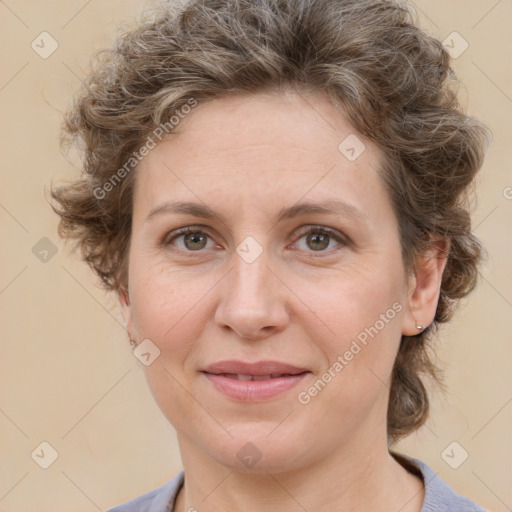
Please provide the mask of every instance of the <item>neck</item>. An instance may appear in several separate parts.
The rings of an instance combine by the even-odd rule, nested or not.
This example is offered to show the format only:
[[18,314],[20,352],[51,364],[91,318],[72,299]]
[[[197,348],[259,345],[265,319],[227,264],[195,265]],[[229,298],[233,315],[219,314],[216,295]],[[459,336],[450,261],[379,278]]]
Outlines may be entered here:
[[351,443],[349,448],[333,452],[320,460],[303,467],[284,472],[272,473],[263,469],[259,472],[242,472],[222,464],[208,456],[185,437],[178,435],[185,473],[185,483],[176,501],[174,512],[199,511],[204,512],[257,510],[263,512],[318,512],[328,510],[344,510],[354,512],[361,512],[369,510],[399,510],[403,512],[421,512],[424,496],[424,488],[422,480],[408,471],[390,455],[386,443],[380,443],[381,449],[369,449],[366,444]]

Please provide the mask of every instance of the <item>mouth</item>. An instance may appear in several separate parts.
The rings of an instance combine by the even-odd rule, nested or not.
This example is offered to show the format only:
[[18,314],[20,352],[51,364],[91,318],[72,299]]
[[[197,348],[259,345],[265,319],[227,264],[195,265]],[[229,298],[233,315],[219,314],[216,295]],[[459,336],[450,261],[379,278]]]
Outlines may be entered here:
[[213,386],[214,390],[231,399],[248,402],[261,402],[281,395],[293,388],[311,372],[304,368],[274,361],[265,361],[254,363],[248,363],[240,361],[223,361],[209,366],[201,372]]
[[220,376],[231,379],[242,381],[260,381],[274,379],[284,377],[292,377],[297,375],[301,375],[308,372],[305,371],[297,374],[283,374],[277,373],[265,375],[238,374],[231,374],[227,373],[217,374],[209,374],[214,375]]

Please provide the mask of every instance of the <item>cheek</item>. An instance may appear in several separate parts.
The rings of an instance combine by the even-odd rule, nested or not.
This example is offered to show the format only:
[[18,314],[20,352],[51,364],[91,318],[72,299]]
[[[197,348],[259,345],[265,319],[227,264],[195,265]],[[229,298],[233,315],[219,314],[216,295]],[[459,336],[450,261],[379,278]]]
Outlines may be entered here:
[[132,312],[138,335],[142,337],[153,339],[161,344],[165,340],[178,340],[182,338],[177,335],[186,325],[189,335],[193,334],[190,329],[199,329],[200,325],[194,317],[201,311],[201,301],[213,286],[215,281],[207,274],[203,274],[199,279],[194,271],[181,268],[175,268],[164,263],[153,263],[148,258],[145,262],[142,258],[139,262],[134,262],[130,276],[130,292],[132,296]]
[[[307,387],[300,389],[297,398],[302,407],[307,422],[313,418],[317,429],[322,432],[318,440],[318,433],[312,435],[319,448],[324,445],[326,452],[335,438],[339,442],[360,435],[378,435],[378,431],[373,428],[385,418],[392,370],[401,337],[401,319],[403,308],[400,302],[393,302],[390,294],[382,293],[367,294],[360,288],[358,293],[354,292],[339,294],[338,306],[327,319],[336,334],[324,339],[322,349],[328,362],[326,366]],[[365,425],[373,425],[372,429],[365,431]]]
[[[323,280],[308,288],[304,293],[308,300],[308,304],[325,326],[326,335],[323,340],[324,350],[331,361],[350,348],[351,341],[359,338],[363,342],[372,334],[386,340],[395,340],[401,331],[399,314],[403,307],[403,277],[401,269],[398,265],[387,265],[383,261],[370,265],[354,265]],[[373,349],[380,352],[378,346]],[[296,286],[301,286],[298,281]]]
[[149,339],[159,348],[160,354],[153,363],[143,368],[148,386],[157,404],[171,424],[179,427],[186,418],[184,429],[190,423],[206,421],[201,409],[196,410],[190,394],[185,391],[189,386],[188,380],[189,376],[186,372],[187,361],[196,349],[196,341],[200,337],[208,316],[205,307],[208,292],[216,282],[207,275],[194,279],[191,273],[184,270],[173,270],[158,264],[153,265],[145,263],[139,266],[133,265],[130,283],[130,290],[132,294],[132,314],[138,341]]
[[327,411],[340,419],[364,415],[381,394],[386,392],[401,337],[401,321],[403,313],[403,279],[400,266],[388,266],[386,274],[379,270],[380,265],[372,269],[367,268],[340,275],[327,286],[310,292],[308,296],[314,303],[313,308],[329,330],[323,329],[327,334],[322,338],[309,333],[310,338],[319,345],[327,362],[323,372],[312,388],[304,389],[304,402],[317,403],[319,416]]

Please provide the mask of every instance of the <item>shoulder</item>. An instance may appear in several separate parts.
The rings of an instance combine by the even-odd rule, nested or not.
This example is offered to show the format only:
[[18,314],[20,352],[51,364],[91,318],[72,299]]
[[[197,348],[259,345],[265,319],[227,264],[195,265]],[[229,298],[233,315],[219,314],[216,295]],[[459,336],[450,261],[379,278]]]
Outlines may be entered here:
[[107,512],[172,512],[175,499],[184,481],[184,472],[182,471],[167,483],[144,494],[136,498],[107,510]]
[[486,512],[484,509],[466,497],[458,494],[448,485],[425,463],[417,459],[401,454],[394,454],[406,459],[410,463],[420,470],[425,486],[425,497],[421,512]]

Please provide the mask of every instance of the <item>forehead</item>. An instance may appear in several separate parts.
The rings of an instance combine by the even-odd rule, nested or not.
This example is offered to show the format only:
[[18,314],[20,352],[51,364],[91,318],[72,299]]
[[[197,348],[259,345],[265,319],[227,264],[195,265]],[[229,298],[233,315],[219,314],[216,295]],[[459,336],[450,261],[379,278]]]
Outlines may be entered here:
[[[308,161],[316,159],[319,163],[332,161],[332,154],[338,152],[338,144],[350,136],[352,141],[358,143],[356,138],[362,139],[348,121],[340,110],[335,108],[326,93],[308,93],[286,89],[282,91],[272,90],[256,94],[233,94],[201,102],[185,116],[171,133],[170,140],[193,152],[196,157],[215,155],[225,151],[233,152],[238,150],[249,153],[265,148],[265,156],[272,152],[278,162],[288,156],[288,151],[294,150],[308,156]],[[378,159],[377,148],[370,143],[372,156]]]
[[383,157],[378,147],[358,134],[340,111],[334,108],[325,93],[271,92],[249,95],[236,94],[199,103],[180,122],[168,139],[158,144],[141,163],[137,171],[135,209],[146,213],[164,200],[200,200],[207,204],[214,203],[218,206],[229,205],[245,208],[252,204],[256,208],[273,208],[277,211],[303,198],[311,201],[340,198],[371,212],[390,207],[379,172]]

